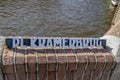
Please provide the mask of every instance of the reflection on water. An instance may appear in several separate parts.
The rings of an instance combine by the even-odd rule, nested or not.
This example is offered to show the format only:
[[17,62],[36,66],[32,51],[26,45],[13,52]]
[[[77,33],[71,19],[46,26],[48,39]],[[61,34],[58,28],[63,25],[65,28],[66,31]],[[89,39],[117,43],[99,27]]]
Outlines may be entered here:
[[111,0],[0,0],[0,35],[9,36],[13,35],[24,36],[48,36],[55,37],[59,36],[80,37],[95,37],[102,36],[110,27],[110,25],[112,17],[113,14],[109,8],[109,1]]

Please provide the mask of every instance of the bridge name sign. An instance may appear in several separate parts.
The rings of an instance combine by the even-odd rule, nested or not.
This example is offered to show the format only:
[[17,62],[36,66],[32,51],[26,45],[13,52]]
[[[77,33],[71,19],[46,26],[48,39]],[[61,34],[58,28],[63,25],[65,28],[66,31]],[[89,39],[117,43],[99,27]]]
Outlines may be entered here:
[[31,37],[27,38],[21,37],[15,37],[13,38],[7,38],[6,41],[6,45],[9,47],[15,48],[19,46],[19,47],[24,48],[26,48],[28,46],[32,48],[45,48],[49,47],[54,48],[58,47],[63,48],[81,48],[96,47],[100,47],[105,46],[106,42],[105,40],[98,38],[76,38],[60,37]]

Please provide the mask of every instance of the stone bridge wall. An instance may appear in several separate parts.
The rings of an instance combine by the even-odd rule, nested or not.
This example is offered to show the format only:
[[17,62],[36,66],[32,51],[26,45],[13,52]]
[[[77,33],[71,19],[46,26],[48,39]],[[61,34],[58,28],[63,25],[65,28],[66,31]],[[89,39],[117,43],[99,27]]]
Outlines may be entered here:
[[119,2],[115,12],[112,22],[111,29],[102,37],[107,40],[107,44],[106,49],[107,49],[115,56],[117,63],[117,64],[111,75],[111,76],[110,80],[120,80],[120,0]]
[[119,2],[115,12],[112,22],[113,26],[114,25],[120,20],[120,0]]
[[[83,69],[84,71],[86,71],[86,74],[84,73],[85,75],[84,75],[84,79],[83,78],[81,80],[91,80],[91,78],[89,74],[93,75],[91,73],[91,71],[95,71],[95,75],[97,75],[97,76],[94,76],[92,77],[92,80],[98,80],[101,79],[101,80],[109,80],[109,78],[110,78],[110,80],[120,80],[120,74],[119,73],[120,73],[120,1],[118,7],[117,7],[113,20],[112,20],[112,26],[111,29],[102,38],[106,39],[107,40],[107,46],[106,46],[106,49],[108,49],[111,52],[111,54],[109,54],[110,55],[113,54],[116,59],[117,62],[117,64],[114,70],[112,71],[112,74],[110,74],[108,75],[109,71],[111,71],[111,68],[110,67],[105,67],[105,69],[102,71],[103,76],[100,75],[101,73],[99,73],[101,70],[100,69],[101,66],[100,66],[102,64],[101,59],[99,59],[99,58],[102,58],[102,57],[98,57],[98,60],[97,60],[99,63],[98,63],[99,64],[98,67],[92,63],[95,63],[96,64],[96,61],[94,60],[94,56],[99,56],[102,55],[103,56],[107,54],[102,54],[100,53],[102,51],[103,52],[102,50],[100,50],[99,55],[98,54],[94,54],[94,53],[97,53],[93,51],[92,53],[93,53],[93,54],[90,54],[90,56],[89,55],[87,55],[88,56],[88,59],[85,60],[86,61],[86,60],[89,61],[89,64],[88,64],[88,61],[87,64],[85,63],[85,65],[87,65],[87,67],[82,67],[85,68]],[[1,67],[2,66],[1,63],[3,64],[3,63],[5,63],[5,61],[3,61],[3,60],[6,60],[6,62],[8,62],[7,64],[11,64],[11,63],[9,63],[10,60],[11,60],[11,62],[13,62],[13,59],[10,59],[13,58],[14,56],[10,56],[14,54],[12,52],[11,55],[10,55],[10,52],[8,53],[9,50],[6,52],[6,54],[3,55],[2,48],[3,48],[3,44],[4,42],[3,41],[4,41],[4,37],[0,37],[0,48],[1,50],[0,50],[0,59],[2,59],[2,56],[5,56],[5,57],[3,57],[3,60],[0,60],[0,66],[1,68],[0,68],[0,80],[5,80],[2,78],[2,76],[5,76],[2,74],[2,70],[1,70],[3,67]],[[26,68],[21,68],[21,70],[19,68],[17,69],[17,67],[21,67],[21,66],[18,66],[16,65],[17,67],[15,67],[16,66],[10,65],[11,67],[7,67],[7,65],[4,65],[4,71],[3,72],[10,75],[7,75],[7,77],[5,77],[6,78],[6,80],[16,80],[14,78],[16,78],[13,76],[13,74],[12,74],[13,72],[16,72],[16,71],[11,72],[11,74],[9,73],[10,71],[9,71],[9,68],[10,70],[13,69],[13,67],[15,67],[16,68],[15,70],[19,71],[17,75],[21,75],[21,76],[17,76],[20,77],[19,80],[21,80],[20,78],[24,78],[25,77],[25,79],[22,79],[22,80],[26,80],[26,78],[25,75],[21,75],[21,70],[25,71],[25,70],[22,70]],[[75,65],[77,63],[72,60],[72,58],[74,58],[75,61],[75,57],[73,57],[74,55],[72,56],[72,55],[68,55],[68,60],[70,58],[71,63],[69,62],[69,64],[68,67],[71,67],[71,69],[74,68],[76,69],[76,65]],[[48,80],[55,80],[55,75],[53,75],[53,74],[55,74],[54,70],[51,72],[50,70],[50,74],[48,74],[48,77],[50,76],[50,78],[48,78]],[[67,71],[68,76],[70,76],[70,77],[67,77],[68,78],[67,80],[73,80],[72,78],[73,78],[73,76],[71,76],[71,73],[70,73],[71,72],[71,70],[69,70]],[[110,66],[111,65],[111,61],[109,65],[108,62],[105,62],[106,61],[106,59],[109,59],[107,61],[109,61],[110,59],[109,57],[106,56],[105,60],[104,60],[103,64],[105,63],[106,66],[106,63],[108,64],[108,66]],[[35,56],[34,54],[29,55],[30,57],[27,58],[32,58],[27,61],[29,62],[29,60],[36,60],[36,59],[34,59]],[[60,58],[60,61],[64,62],[62,60],[63,60],[64,56],[63,57],[61,55],[60,56],[58,55],[58,57],[62,57]],[[63,66],[61,65],[61,69],[63,70],[63,73],[65,70],[62,69],[65,69],[64,65]],[[54,63],[51,65],[52,66],[50,69],[54,68],[55,69],[54,67],[53,67],[56,63]],[[64,76],[62,77],[61,76],[63,75],[60,70],[60,76],[61,78],[64,78]],[[33,74],[32,73],[30,77],[32,77],[30,80],[33,78],[36,78],[36,77],[32,77],[34,73]],[[78,72],[81,73],[81,68],[79,68],[80,70],[77,70]],[[81,56],[81,53],[79,55],[77,55],[77,57],[83,57]],[[16,57],[16,61],[17,61],[17,58],[21,57],[23,55]],[[111,76],[107,79],[106,75]],[[53,58],[50,56],[50,60],[53,60]],[[76,70],[74,70],[72,71],[72,75]],[[30,67],[33,67],[33,66],[31,66],[31,64],[33,64],[33,63],[30,63]],[[31,57],[31,55],[34,55],[34,57]],[[98,78],[97,76],[100,76],[99,79],[97,79]],[[80,59],[82,59],[82,60],[79,60],[81,61],[84,60],[81,58]],[[95,67],[91,67],[91,64],[92,66],[95,66]],[[30,68],[31,71],[33,68]],[[45,71],[41,72],[43,74],[43,72],[45,72]],[[53,57],[56,55],[53,55]],[[25,56],[24,57],[22,57],[24,59]],[[43,60],[43,59],[40,59],[40,60]],[[51,78],[54,78],[54,79],[51,79]],[[60,80],[63,80],[59,78]],[[74,80],[77,80],[77,79],[74,79]],[[9,56],[9,58],[7,56]],[[3,61],[2,63],[1,61]],[[24,63],[22,63],[23,65]],[[79,63],[80,65],[81,63]],[[24,67],[24,65],[22,67]],[[108,68],[110,68],[109,70]],[[35,70],[37,70],[36,68]],[[35,74],[34,76],[36,76]],[[52,77],[51,75],[53,75]],[[80,78],[78,78],[80,80]],[[20,63],[20,62],[17,62]],[[81,67],[81,66],[78,66]],[[42,77],[45,78],[45,77]],[[91,56],[91,55],[93,55]],[[48,57],[49,58],[49,56]],[[6,58],[4,59],[4,58]],[[69,66],[69,65],[71,65]],[[12,68],[10,69],[10,68]],[[53,74],[52,73],[53,72]],[[69,79],[69,78],[71,78]],[[3,39],[3,40],[2,39]],[[91,51],[91,50],[90,50]],[[97,50],[98,51],[98,50]],[[8,54],[7,53],[8,53]],[[2,55],[2,56],[1,55]],[[41,56],[40,56],[41,57]],[[72,57],[72,58],[71,57]],[[104,58],[103,58],[104,59]],[[94,61],[93,61],[94,60]],[[100,61],[99,60],[100,60]],[[31,61],[30,61],[31,62]],[[91,62],[90,62],[91,61]],[[83,63],[82,63],[83,64]],[[18,64],[19,65],[19,64]],[[45,64],[46,65],[46,64]],[[29,65],[28,66],[29,66]],[[60,65],[59,65],[60,66]],[[96,67],[96,68],[95,67]],[[85,70],[84,69],[85,69]],[[92,70],[91,70],[92,69]],[[49,72],[49,71],[48,71]],[[88,72],[87,72],[88,71]],[[45,74],[46,74],[46,73]],[[70,73],[70,74],[69,73]],[[83,73],[82,73],[83,74]],[[75,76],[76,76],[76,75]],[[12,77],[13,76],[13,77]],[[59,76],[58,76],[59,77]],[[79,77],[79,76],[78,77]],[[71,77],[72,77],[72,78]],[[76,77],[75,77],[76,78]],[[95,77],[95,78],[94,78]],[[111,78],[110,77],[111,77]],[[34,80],[34,79],[33,80]],[[36,79],[35,80],[36,80]]]

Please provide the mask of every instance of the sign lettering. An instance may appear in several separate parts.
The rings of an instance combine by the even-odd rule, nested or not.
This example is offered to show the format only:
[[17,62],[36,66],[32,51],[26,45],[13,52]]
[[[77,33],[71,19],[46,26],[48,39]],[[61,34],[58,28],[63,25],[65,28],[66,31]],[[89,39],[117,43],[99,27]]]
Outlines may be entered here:
[[106,43],[105,40],[104,40],[97,38],[67,38],[63,37],[59,38],[54,38],[40,37],[23,38],[22,37],[18,38],[20,37],[16,38],[17,37],[13,38],[7,38],[6,41],[6,45],[9,47],[15,48],[19,46],[19,47],[23,48],[27,48],[25,47],[30,46],[32,48],[45,48],[49,47],[54,48],[58,47],[63,48],[80,48],[84,47],[82,48],[95,47],[100,47],[105,46]]

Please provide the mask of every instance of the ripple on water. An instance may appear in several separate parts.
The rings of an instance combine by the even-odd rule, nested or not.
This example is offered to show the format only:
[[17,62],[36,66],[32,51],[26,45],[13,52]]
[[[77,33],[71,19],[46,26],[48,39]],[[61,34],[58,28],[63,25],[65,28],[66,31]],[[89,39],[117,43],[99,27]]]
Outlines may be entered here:
[[18,35],[19,36],[56,36],[83,37],[98,37],[103,35],[110,27],[111,22],[113,13],[111,11],[109,8],[109,0],[0,0],[0,34],[4,36]]

